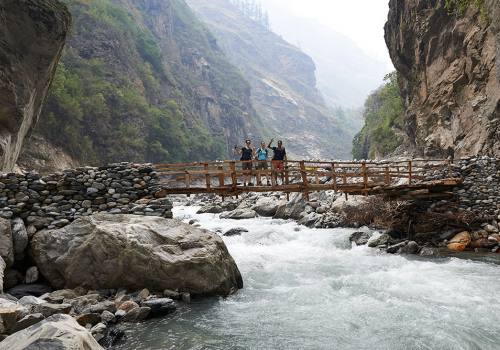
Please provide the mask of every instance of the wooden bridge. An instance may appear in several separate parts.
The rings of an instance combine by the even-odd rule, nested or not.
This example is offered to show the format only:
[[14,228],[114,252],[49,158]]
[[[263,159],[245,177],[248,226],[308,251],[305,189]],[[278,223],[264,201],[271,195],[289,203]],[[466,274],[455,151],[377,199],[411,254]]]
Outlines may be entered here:
[[[379,162],[357,161],[328,162],[324,161],[285,161],[281,170],[277,163],[272,161],[263,162],[255,161],[225,161],[167,164],[158,164],[154,166],[160,178],[161,189],[156,193],[157,198],[172,194],[188,194],[213,193],[223,196],[235,196],[247,192],[283,192],[287,194],[294,192],[303,192],[307,199],[310,192],[331,190],[354,195],[382,195],[390,199],[402,199],[435,198],[451,196],[450,190],[461,183],[461,179],[452,177],[451,162],[446,160],[413,160]],[[251,176],[251,184],[244,186],[242,179],[245,175]],[[244,170],[251,166],[251,170]]]

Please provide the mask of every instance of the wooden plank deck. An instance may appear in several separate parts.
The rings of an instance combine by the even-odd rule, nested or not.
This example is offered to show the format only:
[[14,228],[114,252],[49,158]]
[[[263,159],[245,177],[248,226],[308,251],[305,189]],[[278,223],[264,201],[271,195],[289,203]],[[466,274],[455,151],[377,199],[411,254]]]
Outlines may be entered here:
[[[386,162],[349,161],[343,162],[311,161],[286,161],[284,170],[278,170],[273,162],[267,161],[267,170],[256,170],[257,161],[227,161],[172,164],[158,164],[154,167],[160,178],[161,189],[156,193],[157,198],[173,194],[191,194],[212,193],[224,196],[235,196],[247,192],[282,192],[287,193],[302,192],[307,198],[310,192],[334,190],[333,191],[356,195],[383,195],[390,199],[405,199],[445,197],[451,195],[450,191],[463,180],[451,177],[451,163],[446,160],[413,160]],[[244,175],[251,176],[251,185],[243,186],[242,179]],[[242,163],[253,162],[251,171],[242,170]],[[272,178],[272,184],[267,184],[267,178]],[[430,180],[429,174],[433,174]]]

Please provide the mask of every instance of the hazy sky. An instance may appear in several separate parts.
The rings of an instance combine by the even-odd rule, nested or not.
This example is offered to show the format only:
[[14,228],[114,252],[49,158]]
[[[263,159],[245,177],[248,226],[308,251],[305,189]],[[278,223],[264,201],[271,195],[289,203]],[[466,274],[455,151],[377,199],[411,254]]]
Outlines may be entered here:
[[387,65],[392,66],[383,37],[384,33],[383,28],[387,18],[389,0],[272,0],[272,2],[277,3],[293,12],[296,16],[315,19],[334,30],[349,37],[356,42],[359,47],[367,53],[375,56],[380,60],[384,61]]

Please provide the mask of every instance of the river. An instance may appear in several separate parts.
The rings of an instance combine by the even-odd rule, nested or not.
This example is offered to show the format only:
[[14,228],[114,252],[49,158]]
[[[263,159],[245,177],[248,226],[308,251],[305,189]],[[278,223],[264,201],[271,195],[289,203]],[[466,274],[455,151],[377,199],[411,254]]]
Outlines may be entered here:
[[128,341],[117,349],[317,349],[500,349],[500,266],[484,262],[452,258],[428,259],[390,255],[365,247],[351,247],[348,241],[352,229],[311,229],[299,226],[293,222],[260,218],[240,221],[218,219],[218,215],[208,214],[196,215],[196,207],[175,207],[174,215],[187,221],[195,217],[204,228],[223,231],[242,226],[250,231],[241,235],[224,239],[243,276],[245,287],[236,294],[227,298],[213,298],[197,300],[180,308],[173,316],[125,326]]

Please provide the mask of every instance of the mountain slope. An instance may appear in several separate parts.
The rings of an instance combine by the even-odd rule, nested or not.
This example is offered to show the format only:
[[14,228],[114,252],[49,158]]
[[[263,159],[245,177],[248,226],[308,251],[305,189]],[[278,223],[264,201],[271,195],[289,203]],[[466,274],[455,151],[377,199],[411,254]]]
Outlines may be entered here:
[[481,154],[500,155],[500,2],[496,0],[477,1],[473,0],[417,0],[413,1],[391,0],[389,16],[385,29],[386,33],[385,37],[392,59],[400,77],[399,82],[406,109],[405,122],[406,137],[405,142],[406,147],[418,154],[432,157],[447,156],[452,153],[457,157]]
[[262,119],[265,134],[277,138],[283,138],[285,145],[295,157],[318,158],[349,158],[351,149],[349,136],[333,116],[316,87],[315,66],[311,58],[256,21],[244,16],[242,12],[228,0],[187,0],[189,4],[209,27],[231,62],[239,68],[252,87],[252,102]]
[[227,157],[233,145],[249,135],[259,135],[259,121],[250,101],[250,87],[238,71],[226,59],[213,37],[182,0],[65,0],[74,19],[73,29],[36,132],[53,144],[60,147],[81,163],[99,164],[120,161],[147,161],[160,162],[223,158]]

